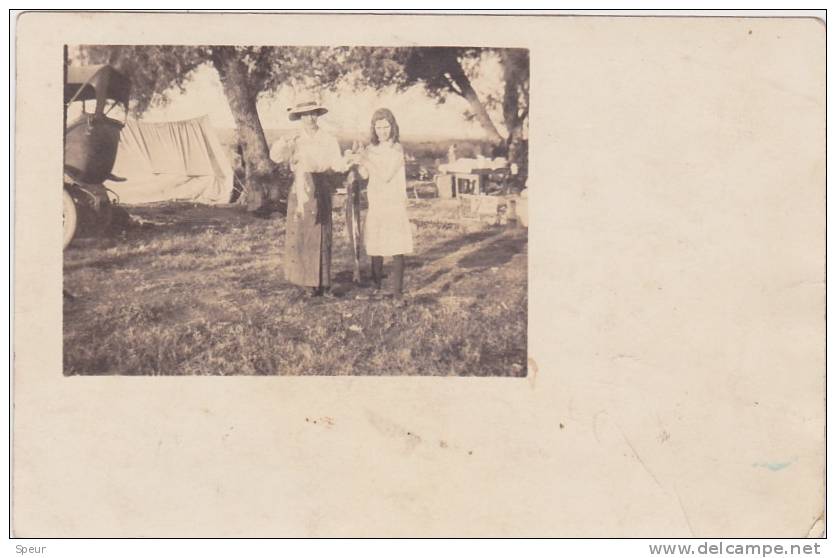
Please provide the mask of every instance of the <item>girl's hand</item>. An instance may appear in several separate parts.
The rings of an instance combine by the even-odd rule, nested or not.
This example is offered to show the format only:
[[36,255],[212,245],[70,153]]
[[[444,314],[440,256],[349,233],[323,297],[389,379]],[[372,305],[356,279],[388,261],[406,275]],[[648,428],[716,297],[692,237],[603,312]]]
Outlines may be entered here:
[[363,165],[365,158],[365,154],[361,152],[348,151],[344,158],[347,166]]

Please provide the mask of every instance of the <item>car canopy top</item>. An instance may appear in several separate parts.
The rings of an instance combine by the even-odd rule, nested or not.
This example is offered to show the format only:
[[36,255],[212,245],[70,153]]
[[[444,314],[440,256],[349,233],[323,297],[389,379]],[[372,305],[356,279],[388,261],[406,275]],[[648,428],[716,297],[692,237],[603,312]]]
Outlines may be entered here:
[[89,66],[67,66],[66,79],[64,87],[64,103],[97,99],[97,111],[104,106],[104,102],[109,99],[127,105],[129,100],[131,84],[129,78],[110,65],[93,65]]

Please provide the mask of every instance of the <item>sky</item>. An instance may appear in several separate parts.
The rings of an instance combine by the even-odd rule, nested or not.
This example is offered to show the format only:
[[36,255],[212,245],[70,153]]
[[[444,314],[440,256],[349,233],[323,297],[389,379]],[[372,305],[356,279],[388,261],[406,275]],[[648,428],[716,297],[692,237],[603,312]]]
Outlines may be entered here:
[[[465,100],[455,95],[449,96],[445,103],[438,104],[427,96],[419,86],[398,94],[392,91],[336,92],[322,92],[319,96],[330,112],[320,119],[320,125],[335,134],[364,135],[369,131],[369,119],[376,108],[386,107],[392,110],[398,120],[402,137],[458,138],[481,138],[485,135],[480,125],[474,121],[467,122],[463,115],[468,106]],[[234,128],[234,122],[216,71],[208,64],[198,69],[182,94],[175,90],[167,92],[170,102],[163,106],[153,106],[142,117],[142,121],[170,121],[187,119],[208,114],[215,128]],[[261,98],[257,106],[263,128],[292,128],[294,124],[287,120],[287,108],[292,105],[295,95],[291,88],[285,88],[269,98]],[[473,85],[485,88],[497,87],[487,78],[481,78],[481,82]],[[494,119],[500,129],[501,119]]]

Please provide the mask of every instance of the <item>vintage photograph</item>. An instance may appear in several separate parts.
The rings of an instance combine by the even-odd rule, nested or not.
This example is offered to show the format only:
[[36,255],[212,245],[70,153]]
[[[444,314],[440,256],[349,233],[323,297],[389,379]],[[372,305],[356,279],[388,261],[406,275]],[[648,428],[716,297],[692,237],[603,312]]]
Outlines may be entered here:
[[12,21],[14,269],[11,396],[11,534],[16,538],[213,539],[306,538],[628,538],[645,555],[670,553],[665,536],[693,553],[708,540],[826,536],[826,14],[616,13],[445,12],[25,12]]
[[527,373],[529,140],[529,50],[516,48],[458,47],[71,45],[64,46],[63,373],[67,375],[396,375],[525,377]]

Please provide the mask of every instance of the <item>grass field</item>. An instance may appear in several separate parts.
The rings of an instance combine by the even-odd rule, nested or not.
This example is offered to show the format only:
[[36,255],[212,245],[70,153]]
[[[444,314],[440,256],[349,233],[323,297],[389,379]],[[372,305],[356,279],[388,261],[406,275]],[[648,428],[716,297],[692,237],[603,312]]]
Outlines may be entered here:
[[391,300],[356,300],[369,289],[353,283],[342,214],[335,212],[333,264],[335,299],[312,299],[282,278],[284,218],[277,213],[266,219],[252,216],[236,206],[210,207],[179,203],[127,208],[131,217],[107,237],[78,237],[64,253],[64,374],[197,375],[471,375],[522,376],[526,375],[527,319],[527,230],[457,221],[454,200],[411,200],[409,214],[414,225],[416,253],[407,259],[406,279],[407,305],[398,308]]

